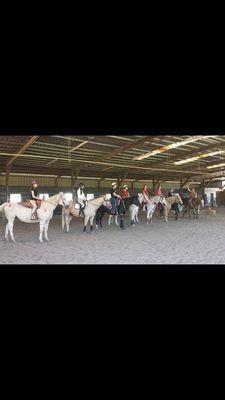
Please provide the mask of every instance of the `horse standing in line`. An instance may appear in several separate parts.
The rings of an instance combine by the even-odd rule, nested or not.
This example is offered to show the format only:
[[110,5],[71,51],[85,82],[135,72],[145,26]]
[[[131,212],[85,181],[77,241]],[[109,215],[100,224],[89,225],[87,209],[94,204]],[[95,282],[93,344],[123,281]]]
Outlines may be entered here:
[[201,197],[198,196],[197,198],[193,198],[190,203],[190,199],[188,198],[184,199],[183,217],[185,217],[188,212],[189,219],[190,217],[191,219],[191,210],[192,210],[194,215],[194,219],[198,219],[202,205],[202,201]]
[[[21,221],[27,223],[40,223],[40,230],[39,241],[43,243],[43,231],[46,241],[49,241],[48,234],[48,229],[51,218],[52,219],[54,211],[58,205],[64,206],[66,203],[63,192],[60,193],[51,197],[47,200],[42,200],[40,207],[37,211],[38,220],[32,220],[31,216],[33,212],[31,205],[25,202],[21,203],[14,203],[6,202],[0,206],[0,210],[7,219],[8,221],[7,226],[6,224],[5,238],[8,242],[8,235],[10,232],[11,239],[15,244],[15,239],[13,231],[14,223],[16,217]],[[32,199],[28,201],[33,205],[35,203]]]
[[[165,199],[166,203],[166,207],[165,205],[164,210],[165,222],[168,222],[168,214],[173,205],[176,204],[183,205],[183,202],[179,194],[175,194],[174,196],[169,197]],[[176,221],[178,217],[178,213],[176,216]]]
[[128,210],[130,206],[134,204],[134,206],[135,204],[138,208],[140,204],[139,198],[137,196],[133,196],[131,197],[126,198],[122,200],[121,200],[118,206],[118,213],[120,217],[120,227],[121,229],[125,229],[123,221],[123,219],[125,215],[127,208]]
[[[108,212],[109,216],[108,224],[110,227],[113,216],[114,218],[115,223],[118,227],[119,226],[118,219],[118,214],[114,215],[112,215],[110,210],[106,207],[105,206],[101,206],[98,210],[96,214],[96,229],[99,229],[97,228],[102,227],[102,220],[106,212],[107,214]],[[134,226],[136,222],[139,223],[138,215],[139,209],[139,208],[137,205],[133,204],[129,207],[129,211],[131,220],[131,225]]]
[[88,223],[89,221],[90,223],[91,234],[93,231],[93,223],[97,210],[104,204],[106,208],[111,209],[112,206],[110,201],[109,200],[107,195],[101,197],[87,201],[87,204],[84,210],[84,217],[80,215],[80,211],[76,207],[77,203],[73,201],[69,201],[66,206],[66,207],[63,208],[62,215],[62,230],[64,230],[66,224],[67,233],[68,231],[69,233],[69,228],[71,220],[72,220],[73,216],[77,218],[84,218],[84,226],[83,231],[85,234]]
[[145,199],[147,210],[147,224],[152,224],[152,220],[154,212],[155,212],[156,208],[159,203],[164,207],[166,206],[166,201],[165,197],[159,196],[152,196],[149,198]]

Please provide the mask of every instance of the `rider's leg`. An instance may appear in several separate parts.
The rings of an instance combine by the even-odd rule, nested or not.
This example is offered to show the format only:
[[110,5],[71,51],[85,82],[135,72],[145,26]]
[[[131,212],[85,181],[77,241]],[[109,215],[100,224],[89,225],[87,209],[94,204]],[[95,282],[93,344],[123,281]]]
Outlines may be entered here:
[[85,207],[85,206],[84,202],[80,199],[78,203],[79,203],[80,207],[80,211],[79,213],[80,217],[82,214],[84,217],[84,211],[83,211]]
[[37,218],[37,206],[36,201],[34,207],[33,205],[31,220],[36,220]]
[[111,198],[111,202],[112,206],[111,213],[113,216],[116,212],[116,209],[117,203],[115,198]]

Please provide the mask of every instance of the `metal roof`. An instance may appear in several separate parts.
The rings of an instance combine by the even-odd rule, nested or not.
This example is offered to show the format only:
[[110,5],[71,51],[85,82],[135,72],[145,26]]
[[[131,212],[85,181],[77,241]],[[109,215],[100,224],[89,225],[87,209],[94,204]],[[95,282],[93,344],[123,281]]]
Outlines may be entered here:
[[[143,179],[176,180],[181,178],[204,179],[225,175],[225,166],[217,167],[210,169],[206,167],[225,163],[225,135],[192,136],[188,135],[146,135],[140,130],[131,135],[114,133],[113,131],[105,135],[92,135],[88,133],[80,135],[65,135],[60,131],[54,130],[53,134],[41,135],[23,135],[0,135],[0,172],[5,174],[7,167],[11,168],[11,172],[18,173],[27,173],[66,176],[95,177],[100,179],[111,178],[128,178],[136,180]],[[196,159],[180,165],[174,163],[196,157]],[[185,143],[179,146],[179,142]]]

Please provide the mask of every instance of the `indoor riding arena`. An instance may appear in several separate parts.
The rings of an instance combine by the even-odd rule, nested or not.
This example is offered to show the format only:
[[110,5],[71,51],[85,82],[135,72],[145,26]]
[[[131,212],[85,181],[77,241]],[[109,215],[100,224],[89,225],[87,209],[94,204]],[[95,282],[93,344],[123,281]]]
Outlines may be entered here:
[[[153,135],[137,129],[124,132],[118,129],[112,129],[100,134],[87,131],[76,135],[56,130],[38,135],[0,135],[0,264],[56,264],[81,265],[172,264],[225,264],[225,135]],[[38,203],[30,197],[32,181],[37,190],[39,199]],[[76,204],[79,199],[78,188],[86,198],[84,205]],[[104,208],[100,222],[95,219]],[[85,230],[83,226],[91,213]],[[116,199],[115,208],[112,198]],[[70,213],[70,209],[74,211],[75,215]],[[94,212],[93,226],[91,220]]]

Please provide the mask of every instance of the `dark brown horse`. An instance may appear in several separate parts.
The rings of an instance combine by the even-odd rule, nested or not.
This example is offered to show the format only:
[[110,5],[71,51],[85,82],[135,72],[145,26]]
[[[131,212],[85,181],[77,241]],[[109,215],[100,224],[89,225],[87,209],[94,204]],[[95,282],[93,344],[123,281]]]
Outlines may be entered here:
[[201,197],[197,196],[198,197],[194,198],[190,201],[190,198],[187,198],[182,201],[184,201],[183,214],[183,218],[185,215],[186,217],[187,211],[190,219],[191,215],[190,213],[192,209],[194,215],[194,219],[198,219],[200,212],[200,210],[202,206],[202,201]]

